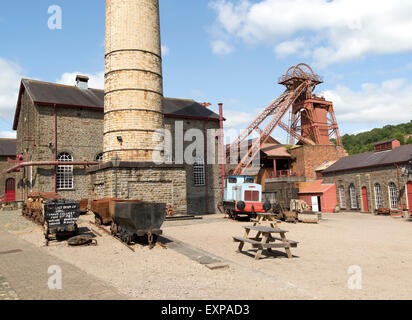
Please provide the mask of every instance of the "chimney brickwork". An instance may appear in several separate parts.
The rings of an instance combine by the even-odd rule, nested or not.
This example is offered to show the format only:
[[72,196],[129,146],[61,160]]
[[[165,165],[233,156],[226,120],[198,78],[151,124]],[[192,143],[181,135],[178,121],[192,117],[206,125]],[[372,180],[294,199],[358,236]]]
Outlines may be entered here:
[[104,130],[104,160],[109,161],[117,154],[122,161],[138,161],[151,162],[153,153],[161,142],[161,138],[155,131],[164,127],[162,67],[160,33],[159,10],[159,0],[106,0],[106,44],[105,67],[105,107]]

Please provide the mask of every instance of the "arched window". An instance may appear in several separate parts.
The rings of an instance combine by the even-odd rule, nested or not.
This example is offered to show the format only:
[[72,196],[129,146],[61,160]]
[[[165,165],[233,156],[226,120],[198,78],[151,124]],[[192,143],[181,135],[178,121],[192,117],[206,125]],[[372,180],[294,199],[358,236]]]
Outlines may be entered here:
[[345,209],[346,209],[346,201],[345,190],[343,186],[342,185],[339,189],[340,208]]
[[351,209],[358,209],[357,201],[356,190],[354,185],[352,183],[349,188],[350,199]]
[[383,203],[382,192],[381,185],[377,183],[374,187],[375,195],[376,209],[383,208]]
[[[56,184],[58,190],[64,190],[73,189],[73,166],[71,165],[63,165],[57,167],[57,171]],[[73,162],[73,157],[68,153],[60,153],[57,158],[57,161],[62,162]]]
[[389,185],[389,190],[390,204],[392,209],[398,208],[398,201],[397,188],[395,184],[396,183],[391,182]]
[[194,163],[194,185],[197,186],[204,186],[205,184],[205,163],[203,159],[204,158],[197,158],[195,162]]
[[96,157],[96,161],[99,162],[103,162],[103,153],[99,153]]

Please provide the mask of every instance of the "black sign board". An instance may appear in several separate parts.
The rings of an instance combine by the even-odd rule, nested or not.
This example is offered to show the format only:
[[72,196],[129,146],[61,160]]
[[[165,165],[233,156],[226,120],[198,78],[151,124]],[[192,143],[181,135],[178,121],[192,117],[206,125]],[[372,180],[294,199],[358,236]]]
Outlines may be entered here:
[[76,224],[78,219],[80,215],[80,204],[77,202],[72,202],[68,203],[59,203],[45,204],[44,208],[45,216],[45,220],[48,224],[50,228],[57,227],[61,227],[68,226]]

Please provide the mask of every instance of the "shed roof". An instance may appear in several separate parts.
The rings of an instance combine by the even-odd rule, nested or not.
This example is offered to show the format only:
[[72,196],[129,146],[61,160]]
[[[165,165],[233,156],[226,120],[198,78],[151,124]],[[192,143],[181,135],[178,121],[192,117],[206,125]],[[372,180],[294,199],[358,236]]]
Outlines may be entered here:
[[405,163],[412,160],[412,144],[409,144],[395,148],[391,150],[384,151],[378,152],[370,152],[353,155],[346,157],[342,158],[330,167],[323,171],[323,173],[329,173],[338,171],[342,171],[378,166],[383,166],[392,164],[397,163]]
[[16,144],[17,140],[15,139],[0,139],[0,156],[16,156]]
[[301,194],[322,194],[329,190],[335,186],[334,184],[323,184],[323,181],[321,180],[316,180],[305,187],[298,193]]
[[[76,107],[98,109],[103,111],[104,107],[104,90],[90,88],[85,90],[79,88],[75,86],[71,86],[28,79],[22,79],[18,101],[14,120],[13,129],[17,129],[21,105],[21,97],[25,89],[33,102],[40,105],[51,105],[55,104],[60,107]],[[205,120],[219,120],[219,115],[195,101],[188,99],[164,98],[164,113],[166,117],[189,118]]]

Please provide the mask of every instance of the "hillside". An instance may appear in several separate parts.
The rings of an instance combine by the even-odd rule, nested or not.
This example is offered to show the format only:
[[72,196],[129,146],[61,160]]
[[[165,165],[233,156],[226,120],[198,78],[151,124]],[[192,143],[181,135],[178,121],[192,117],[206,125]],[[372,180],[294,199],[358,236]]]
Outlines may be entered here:
[[372,151],[375,143],[391,139],[397,139],[403,144],[412,144],[412,136],[405,141],[404,136],[412,134],[412,120],[408,123],[397,125],[388,125],[382,128],[376,128],[370,131],[364,132],[355,135],[351,135],[345,134],[342,138],[343,143],[346,150],[350,155],[365,152]]

